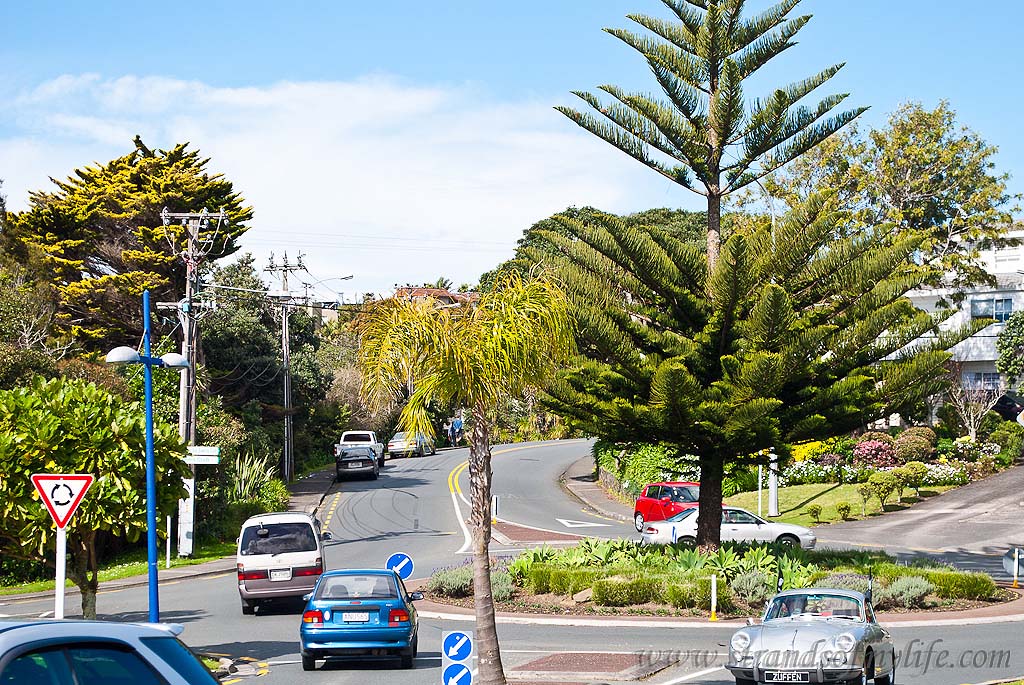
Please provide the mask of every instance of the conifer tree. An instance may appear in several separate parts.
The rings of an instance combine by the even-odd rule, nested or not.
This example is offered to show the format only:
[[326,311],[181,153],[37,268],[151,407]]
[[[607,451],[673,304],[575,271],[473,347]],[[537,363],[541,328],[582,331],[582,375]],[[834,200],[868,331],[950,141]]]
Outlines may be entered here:
[[37,280],[53,285],[59,309],[57,327],[87,349],[106,349],[117,344],[135,345],[142,333],[138,298],[144,288],[152,291],[155,299],[177,301],[184,293],[185,265],[175,254],[167,237],[181,247],[185,230],[179,223],[163,228],[160,212],[165,207],[172,211],[226,210],[230,222],[217,233],[203,234],[201,239],[210,241],[209,261],[234,253],[238,248],[237,241],[253,214],[227,179],[206,170],[207,161],[185,143],[166,150],[151,150],[136,136],[133,151],[107,163],[78,169],[65,181],[54,180],[56,191],[32,191],[28,210],[7,214],[7,227],[0,235],[0,250],[27,267]]
[[727,463],[755,463],[765,448],[840,435],[871,421],[911,407],[942,387],[948,348],[972,333],[977,327],[944,332],[938,326],[951,312],[932,315],[915,308],[905,294],[928,278],[912,261],[924,237],[911,233],[893,241],[886,227],[848,232],[849,216],[834,209],[834,197],[819,194],[797,207],[774,226],[765,218],[737,228],[724,243],[720,259],[711,264],[705,251],[655,226],[636,226],[610,214],[585,222],[569,216],[554,217],[561,229],[539,232],[548,245],[526,249],[535,262],[551,268],[569,293],[576,318],[580,362],[547,386],[544,403],[587,433],[615,441],[663,443],[699,462],[701,473],[698,543],[719,543],[723,472]]
[[839,71],[843,64],[834,65],[810,77],[775,90],[768,98],[751,101],[748,110],[742,84],[773,58],[795,44],[794,37],[811,16],[789,17],[801,0],[784,0],[754,17],[742,17],[745,0],[661,0],[675,16],[674,22],[635,13],[627,17],[650,33],[641,36],[624,29],[605,29],[644,56],[666,99],[629,92],[610,84],[599,88],[613,99],[607,103],[590,92],[573,92],[598,113],[581,112],[566,106],[556,108],[570,119],[672,181],[707,198],[707,259],[713,269],[720,252],[722,198],[792,161],[856,118],[865,108],[833,114],[833,110],[848,97],[845,93],[825,97],[813,108],[800,103]]

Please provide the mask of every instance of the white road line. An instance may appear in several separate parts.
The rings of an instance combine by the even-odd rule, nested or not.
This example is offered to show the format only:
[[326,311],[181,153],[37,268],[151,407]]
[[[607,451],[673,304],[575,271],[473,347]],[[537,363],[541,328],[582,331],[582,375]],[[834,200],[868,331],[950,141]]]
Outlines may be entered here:
[[725,667],[719,666],[688,674],[677,678],[660,683],[657,685],[673,685],[684,682],[689,681],[720,671],[725,671]]
[[454,488],[451,492],[452,501],[456,516],[464,536],[464,543],[456,553],[457,554],[463,553],[471,547],[472,541],[470,532],[462,516]]

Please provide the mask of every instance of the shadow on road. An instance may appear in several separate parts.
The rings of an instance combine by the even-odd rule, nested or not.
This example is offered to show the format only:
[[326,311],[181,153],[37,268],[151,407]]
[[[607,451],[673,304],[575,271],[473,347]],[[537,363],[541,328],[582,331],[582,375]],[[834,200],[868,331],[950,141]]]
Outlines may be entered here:
[[[204,619],[209,618],[210,614],[204,610],[182,611],[175,611],[160,611],[160,618],[161,622],[170,623],[188,623]],[[149,619],[148,611],[134,611],[132,612],[108,613],[98,613],[97,618],[101,620],[124,622],[147,622]]]
[[246,657],[262,661],[297,654],[299,649],[299,643],[297,639],[286,641],[265,641],[247,640],[243,642],[233,642],[201,645],[191,644],[192,649],[199,653],[216,654],[225,654],[235,659]]

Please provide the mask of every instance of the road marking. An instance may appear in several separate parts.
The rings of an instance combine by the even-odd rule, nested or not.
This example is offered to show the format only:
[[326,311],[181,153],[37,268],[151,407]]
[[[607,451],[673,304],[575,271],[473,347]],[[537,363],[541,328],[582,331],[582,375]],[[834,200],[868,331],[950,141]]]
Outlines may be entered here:
[[323,529],[328,530],[332,519],[340,500],[341,492],[335,494],[327,515],[322,523]]
[[716,672],[725,670],[724,666],[719,666],[706,669],[705,670],[692,673],[658,684],[661,685],[675,685],[676,683],[680,683],[696,679]]
[[456,554],[464,553],[471,545],[472,539],[470,532],[461,513],[456,492],[458,485],[458,474],[462,471],[468,468],[468,461],[456,466],[448,475],[448,484],[456,516],[462,530],[464,539],[463,545],[457,550]]
[[588,522],[557,518],[555,520],[568,528],[597,527],[609,527],[610,524],[595,522]]

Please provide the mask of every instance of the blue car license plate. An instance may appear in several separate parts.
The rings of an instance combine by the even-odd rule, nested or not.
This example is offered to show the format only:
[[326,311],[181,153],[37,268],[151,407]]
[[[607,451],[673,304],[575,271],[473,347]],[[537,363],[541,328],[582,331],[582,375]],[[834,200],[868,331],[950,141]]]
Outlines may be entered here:
[[764,675],[766,683],[810,683],[810,674],[807,672],[785,671],[766,671]]
[[342,621],[347,623],[351,622],[368,622],[369,618],[369,612],[342,612]]

